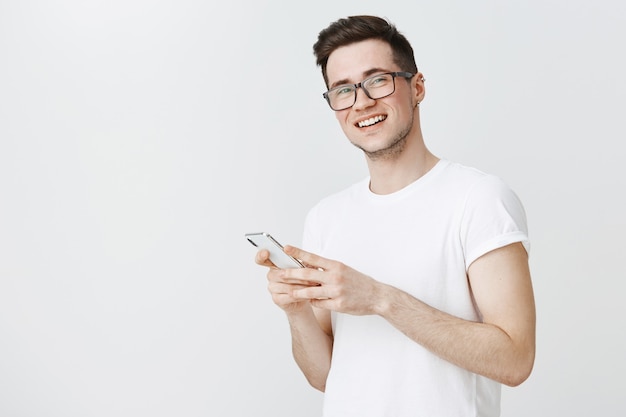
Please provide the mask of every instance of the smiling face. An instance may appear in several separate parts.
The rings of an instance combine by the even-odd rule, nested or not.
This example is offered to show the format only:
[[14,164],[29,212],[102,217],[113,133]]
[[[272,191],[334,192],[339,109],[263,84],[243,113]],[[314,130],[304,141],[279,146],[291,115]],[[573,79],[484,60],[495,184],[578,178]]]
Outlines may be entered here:
[[[417,106],[424,96],[424,90],[421,75],[418,74],[409,80],[399,77],[395,79],[395,92],[389,96],[375,100],[368,97],[361,88],[357,89],[357,100],[351,108],[335,112],[342,129],[352,144],[363,150],[370,159],[392,158],[402,153],[410,140],[420,135],[419,119]],[[348,83],[355,84],[373,75],[387,72],[404,71],[394,63],[391,47],[386,42],[376,39],[370,39],[338,48],[329,55],[327,69],[329,88]]]

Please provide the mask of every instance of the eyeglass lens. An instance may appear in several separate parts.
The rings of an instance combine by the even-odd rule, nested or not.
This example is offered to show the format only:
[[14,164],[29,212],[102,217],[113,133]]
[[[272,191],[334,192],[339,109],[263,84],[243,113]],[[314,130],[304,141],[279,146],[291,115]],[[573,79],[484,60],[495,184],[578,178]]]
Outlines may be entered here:
[[[370,99],[377,99],[385,97],[392,94],[395,90],[394,78],[392,74],[380,74],[366,79],[359,84]],[[335,110],[342,110],[351,107],[356,102],[357,92],[357,87],[354,85],[345,85],[334,88],[328,91],[327,96],[331,108]]]

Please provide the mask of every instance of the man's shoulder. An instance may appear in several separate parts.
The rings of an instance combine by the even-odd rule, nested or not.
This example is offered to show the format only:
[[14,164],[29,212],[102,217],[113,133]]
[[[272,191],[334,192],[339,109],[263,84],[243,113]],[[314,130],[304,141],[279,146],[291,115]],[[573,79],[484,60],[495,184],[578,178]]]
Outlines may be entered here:
[[460,178],[464,178],[470,180],[477,180],[490,175],[485,172],[473,166],[465,165],[461,163],[448,160],[443,160],[440,162],[445,164],[443,171],[450,177]]
[[502,179],[496,175],[484,171],[477,168],[459,163],[458,162],[446,161],[446,165],[443,171],[442,180],[447,182],[452,185],[458,187],[462,187],[466,189],[471,189],[484,187],[489,188],[494,188],[506,187],[506,185]]

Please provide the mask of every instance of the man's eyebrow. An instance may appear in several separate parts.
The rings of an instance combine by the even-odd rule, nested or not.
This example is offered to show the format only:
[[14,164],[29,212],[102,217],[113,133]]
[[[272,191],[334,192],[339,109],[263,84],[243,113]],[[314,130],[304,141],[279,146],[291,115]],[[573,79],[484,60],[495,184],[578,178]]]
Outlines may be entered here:
[[[388,70],[387,69],[379,68],[372,68],[362,73],[362,78],[359,82],[365,79],[374,74],[388,72]],[[342,79],[336,81],[330,85],[329,89],[336,88],[334,87],[347,84],[352,85],[357,83],[352,83],[351,80],[347,79]]]

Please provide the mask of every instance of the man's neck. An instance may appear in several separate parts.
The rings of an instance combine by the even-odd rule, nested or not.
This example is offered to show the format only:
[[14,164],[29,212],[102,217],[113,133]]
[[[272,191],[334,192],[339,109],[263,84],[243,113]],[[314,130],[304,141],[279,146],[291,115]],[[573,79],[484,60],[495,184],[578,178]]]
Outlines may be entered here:
[[407,149],[401,154],[392,159],[375,160],[367,159],[370,176],[370,189],[373,193],[382,195],[396,192],[412,183],[423,176],[436,165],[439,159],[423,146],[419,149],[411,150]]

